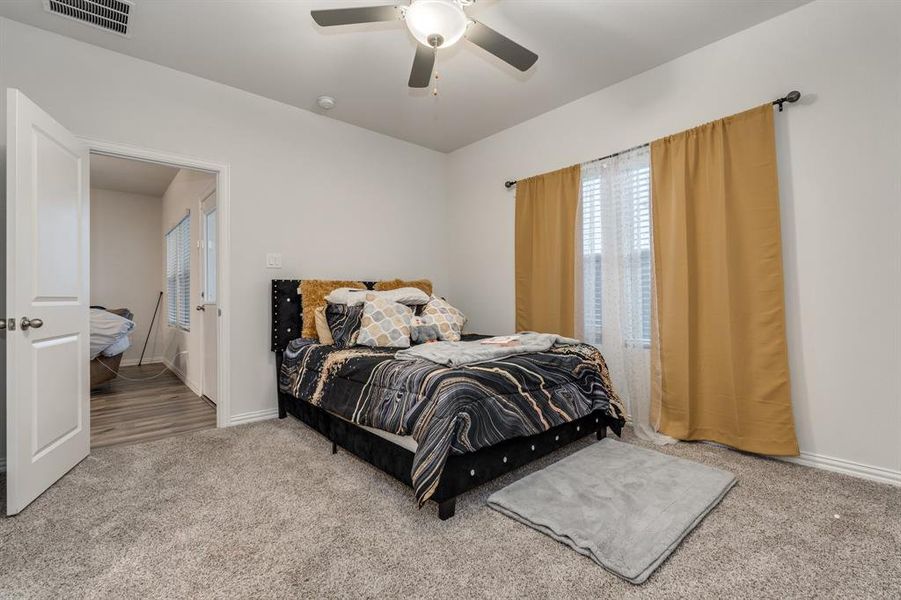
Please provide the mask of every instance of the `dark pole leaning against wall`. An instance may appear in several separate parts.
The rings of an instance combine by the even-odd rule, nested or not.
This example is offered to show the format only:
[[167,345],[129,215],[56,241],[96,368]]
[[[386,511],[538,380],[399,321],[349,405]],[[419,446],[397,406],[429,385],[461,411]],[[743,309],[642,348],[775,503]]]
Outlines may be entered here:
[[141,365],[144,357],[151,332],[152,332],[155,320],[161,301],[163,294],[160,290],[156,305],[145,340],[142,351],[139,361],[138,366]]

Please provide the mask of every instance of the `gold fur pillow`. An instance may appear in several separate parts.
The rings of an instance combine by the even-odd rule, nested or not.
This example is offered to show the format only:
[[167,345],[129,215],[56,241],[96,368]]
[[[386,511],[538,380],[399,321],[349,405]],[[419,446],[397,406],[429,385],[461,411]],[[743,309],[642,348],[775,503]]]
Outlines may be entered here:
[[301,336],[305,338],[319,339],[316,329],[315,310],[326,305],[325,297],[333,290],[339,288],[350,288],[365,289],[365,284],[360,281],[322,280],[302,280],[298,290],[301,296],[302,306],[302,319],[303,323]]
[[374,289],[376,291],[387,291],[407,287],[411,287],[419,289],[431,297],[432,291],[432,285],[431,281],[427,279],[415,280],[408,280],[394,279],[392,280],[380,281],[375,284]]

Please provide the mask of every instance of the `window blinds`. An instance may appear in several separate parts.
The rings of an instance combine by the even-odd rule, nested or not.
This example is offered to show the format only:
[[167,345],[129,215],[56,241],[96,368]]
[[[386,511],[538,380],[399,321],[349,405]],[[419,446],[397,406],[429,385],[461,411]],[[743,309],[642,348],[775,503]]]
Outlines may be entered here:
[[190,223],[190,212],[181,221],[166,234],[167,321],[169,325],[179,327],[186,330],[190,329],[190,260],[191,246]]
[[615,327],[626,343],[649,344],[651,324],[651,234],[650,211],[650,163],[648,147],[642,147],[602,160],[582,165],[582,230],[583,334],[586,342],[602,345],[605,326]]

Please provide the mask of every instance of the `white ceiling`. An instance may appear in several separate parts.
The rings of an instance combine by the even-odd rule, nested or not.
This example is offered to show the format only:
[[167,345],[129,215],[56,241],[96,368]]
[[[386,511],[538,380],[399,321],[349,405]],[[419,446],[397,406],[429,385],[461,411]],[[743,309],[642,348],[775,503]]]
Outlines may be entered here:
[[116,51],[207,78],[306,109],[322,112],[314,103],[319,95],[333,95],[338,103],[328,116],[441,151],[451,151],[802,5],[807,0],[479,0],[467,13],[539,54],[539,61],[525,75],[465,40],[438,54],[439,97],[431,96],[429,90],[411,90],[406,86],[416,44],[401,22],[321,28],[312,22],[309,9],[391,3],[384,0],[317,0],[281,1],[137,0],[128,39],[44,12],[41,0],[7,0],[0,3],[0,15]]
[[90,183],[91,187],[121,192],[162,197],[175,176],[180,169],[174,167],[141,161],[92,154],[90,158]]

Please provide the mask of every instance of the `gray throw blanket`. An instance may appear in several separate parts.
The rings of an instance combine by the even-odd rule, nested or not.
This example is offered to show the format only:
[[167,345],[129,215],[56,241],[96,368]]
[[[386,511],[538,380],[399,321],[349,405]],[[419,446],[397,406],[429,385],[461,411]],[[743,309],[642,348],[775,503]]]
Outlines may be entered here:
[[543,334],[531,332],[518,333],[514,344],[502,345],[484,342],[497,338],[489,338],[485,340],[451,342],[447,341],[422,344],[398,351],[394,357],[399,360],[425,360],[451,367],[456,367],[494,360],[515,355],[546,351],[556,345],[571,345],[580,344],[578,340],[553,334]]

